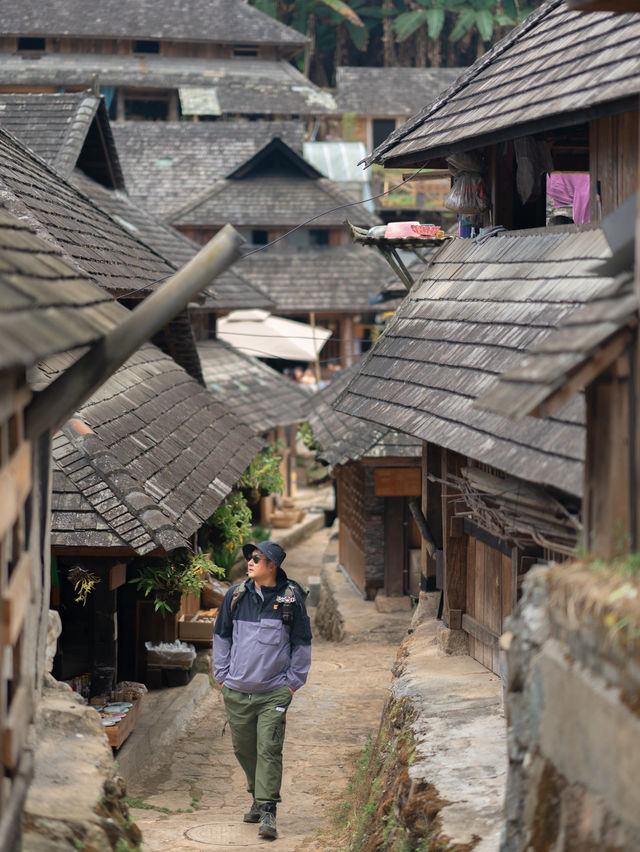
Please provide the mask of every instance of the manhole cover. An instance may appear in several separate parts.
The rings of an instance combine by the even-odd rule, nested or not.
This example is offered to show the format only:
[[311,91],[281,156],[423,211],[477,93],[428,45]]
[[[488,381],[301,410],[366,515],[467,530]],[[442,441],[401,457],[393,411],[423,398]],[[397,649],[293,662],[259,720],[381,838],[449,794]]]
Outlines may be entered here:
[[236,848],[260,848],[262,844],[256,836],[257,829],[255,825],[247,825],[240,823],[212,823],[193,827],[184,832],[187,839],[221,849]]

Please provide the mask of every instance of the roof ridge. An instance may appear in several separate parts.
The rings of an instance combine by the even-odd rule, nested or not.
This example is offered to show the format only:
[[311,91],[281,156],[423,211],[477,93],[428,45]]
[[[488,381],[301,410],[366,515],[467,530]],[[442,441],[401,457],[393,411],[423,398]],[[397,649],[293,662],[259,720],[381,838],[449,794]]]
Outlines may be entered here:
[[537,25],[541,19],[563,4],[563,0],[549,0],[536,9],[523,21],[512,29],[504,38],[499,41],[486,53],[478,59],[447,89],[437,98],[426,106],[393,132],[366,158],[360,162],[366,167],[381,161],[383,155],[393,147],[428,117],[432,115],[468,85],[475,76],[509,48],[519,39]]
[[75,166],[100,103],[100,97],[90,92],[85,92],[73,114],[57,154],[52,164],[55,169],[67,179]]

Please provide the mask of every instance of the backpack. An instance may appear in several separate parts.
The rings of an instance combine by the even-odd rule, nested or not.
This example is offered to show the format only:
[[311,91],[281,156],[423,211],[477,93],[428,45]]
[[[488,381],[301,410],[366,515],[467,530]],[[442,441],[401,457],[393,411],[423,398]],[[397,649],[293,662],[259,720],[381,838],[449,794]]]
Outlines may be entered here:
[[[277,601],[283,604],[282,611],[282,620],[284,624],[289,625],[293,624],[293,616],[294,612],[293,607],[296,601],[295,590],[297,589],[304,602],[309,594],[309,589],[297,581],[292,579],[288,579],[287,584],[286,596],[278,596]],[[246,586],[247,580],[244,580],[235,587],[230,604],[230,613],[232,614],[234,609],[240,599],[246,591]]]

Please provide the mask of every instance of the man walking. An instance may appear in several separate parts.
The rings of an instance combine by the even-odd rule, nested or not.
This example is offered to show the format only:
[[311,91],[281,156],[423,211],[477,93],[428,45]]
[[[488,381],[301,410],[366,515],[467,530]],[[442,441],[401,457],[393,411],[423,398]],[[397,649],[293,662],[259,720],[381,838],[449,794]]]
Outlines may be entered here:
[[281,567],[287,554],[276,542],[267,541],[256,545],[243,545],[243,553],[248,562],[248,579],[231,587],[223,599],[214,629],[213,664],[214,677],[221,686],[235,754],[247,778],[247,788],[253,797],[251,808],[244,816],[244,822],[260,823],[258,835],[266,839],[276,839],[276,805],[281,799],[282,757],[287,709],[296,690],[305,684],[310,664],[311,631],[301,588],[289,579]]

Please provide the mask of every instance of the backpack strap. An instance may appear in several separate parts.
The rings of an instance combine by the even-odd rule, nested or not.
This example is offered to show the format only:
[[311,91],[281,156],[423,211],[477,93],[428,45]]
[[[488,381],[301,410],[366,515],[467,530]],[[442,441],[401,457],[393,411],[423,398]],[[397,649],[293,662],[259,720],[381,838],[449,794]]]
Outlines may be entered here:
[[237,604],[239,600],[244,594],[246,590],[246,580],[244,580],[238,584],[234,590],[231,600],[230,605],[230,612],[232,613]]
[[295,590],[297,590],[302,597],[303,601],[305,601],[309,594],[310,590],[305,586],[301,583],[293,579],[288,578],[288,589],[289,593],[295,595]]

